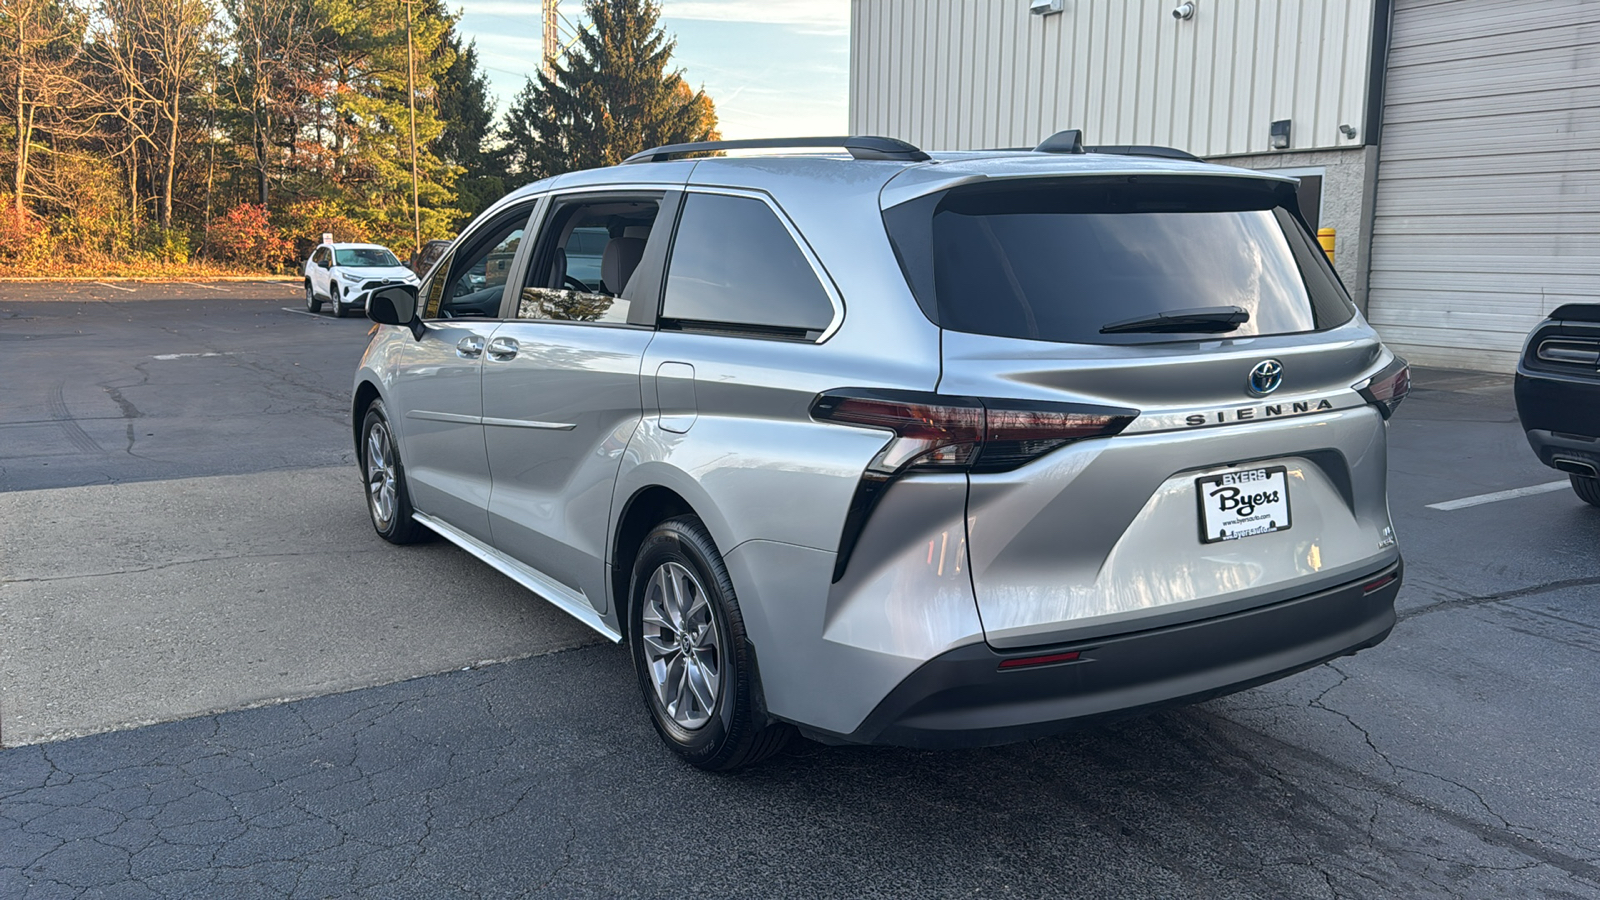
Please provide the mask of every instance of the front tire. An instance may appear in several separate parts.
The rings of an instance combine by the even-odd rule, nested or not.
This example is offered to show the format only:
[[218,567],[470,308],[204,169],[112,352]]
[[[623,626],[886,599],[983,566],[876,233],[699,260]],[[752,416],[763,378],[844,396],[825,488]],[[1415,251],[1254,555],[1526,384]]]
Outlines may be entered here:
[[1575,494],[1586,503],[1592,506],[1600,507],[1600,478],[1573,474],[1569,474],[1570,481]]
[[307,279],[304,284],[306,308],[309,313],[316,314],[320,312],[321,308],[321,301],[317,297],[311,281]]
[[365,482],[369,517],[378,535],[393,544],[406,544],[418,542],[426,536],[425,528],[415,520],[398,451],[398,446],[382,401],[376,398],[368,407],[362,424],[360,462]]
[[345,318],[350,315],[352,306],[344,303],[336,296],[332,303],[332,309],[333,313],[336,318]]
[[767,722],[758,709],[759,689],[737,598],[720,554],[697,516],[680,516],[658,524],[645,538],[636,557],[630,588],[630,646],[643,698],[657,732],[665,743],[692,765],[709,771],[726,771],[760,761],[782,749],[794,732],[789,724]]

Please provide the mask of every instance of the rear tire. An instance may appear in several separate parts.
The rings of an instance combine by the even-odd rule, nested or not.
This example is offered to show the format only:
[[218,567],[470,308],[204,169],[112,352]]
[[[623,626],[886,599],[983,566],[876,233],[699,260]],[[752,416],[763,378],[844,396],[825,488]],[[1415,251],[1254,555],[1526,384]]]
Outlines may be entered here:
[[688,514],[664,521],[647,534],[637,554],[630,585],[629,630],[631,651],[645,704],[660,738],[690,764],[708,771],[726,771],[761,761],[779,751],[793,735],[792,725],[768,722],[759,709],[759,688],[737,598],[721,557],[699,518]]
[[306,307],[307,311],[313,314],[319,313],[321,309],[321,302],[316,295],[314,288],[311,281],[307,279],[304,284]]
[[360,463],[366,489],[369,518],[379,536],[394,544],[408,544],[424,540],[428,533],[422,525],[415,521],[397,443],[381,399],[374,399],[368,407],[362,424],[360,450]]
[[1577,496],[1589,505],[1600,507],[1600,478],[1573,474],[1569,474],[1572,487]]

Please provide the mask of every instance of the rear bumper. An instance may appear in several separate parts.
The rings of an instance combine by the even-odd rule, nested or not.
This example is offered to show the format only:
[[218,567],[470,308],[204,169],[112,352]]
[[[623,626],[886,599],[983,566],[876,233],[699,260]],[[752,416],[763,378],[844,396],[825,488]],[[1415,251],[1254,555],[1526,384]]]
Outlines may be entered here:
[[1577,471],[1571,467],[1558,466],[1557,461],[1577,461],[1600,469],[1600,419],[1600,378],[1593,379],[1550,375],[1519,370],[1515,383],[1515,394],[1519,417],[1531,447],[1543,464],[1566,471]]
[[1547,430],[1535,429],[1527,431],[1526,436],[1537,457],[1546,465],[1568,473],[1591,474],[1583,469],[1585,464],[1600,473],[1600,439],[1571,434],[1555,433]]
[[1600,438],[1600,377],[1581,377],[1531,372],[1521,366],[1515,378],[1515,397],[1520,422],[1527,432],[1540,431]]
[[[929,749],[998,744],[1052,734],[1088,722],[1126,716],[1164,706],[1196,702],[1265,683],[1377,644],[1386,638],[1396,621],[1394,605],[1404,567],[1398,561],[1342,586],[1266,606],[1186,624],[1020,652],[998,653],[986,644],[968,645],[929,660],[892,690],[853,733],[840,735],[803,729],[810,737],[829,743],[885,744]],[[1027,668],[1000,670],[1003,660],[1077,651],[1077,661]],[[1370,592],[1367,586],[1391,574],[1394,579]]]

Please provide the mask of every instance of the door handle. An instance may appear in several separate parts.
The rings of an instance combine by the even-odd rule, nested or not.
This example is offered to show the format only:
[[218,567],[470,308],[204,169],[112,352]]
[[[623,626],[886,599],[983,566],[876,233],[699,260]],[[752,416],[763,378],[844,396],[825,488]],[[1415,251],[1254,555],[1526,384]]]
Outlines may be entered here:
[[485,340],[481,335],[468,335],[460,340],[457,345],[456,353],[459,357],[467,359],[475,359],[480,358],[484,350]]
[[487,346],[488,355],[494,361],[508,361],[515,358],[520,348],[518,341],[508,337],[495,337]]

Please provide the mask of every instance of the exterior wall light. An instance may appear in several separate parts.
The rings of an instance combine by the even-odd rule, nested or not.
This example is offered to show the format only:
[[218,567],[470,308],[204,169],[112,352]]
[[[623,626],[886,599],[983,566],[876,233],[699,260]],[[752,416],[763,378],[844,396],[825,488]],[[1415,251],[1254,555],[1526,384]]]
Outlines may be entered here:
[[1287,150],[1290,146],[1290,137],[1291,119],[1272,121],[1269,132],[1271,150]]
[[1347,124],[1342,124],[1337,128],[1346,139],[1354,139],[1358,133],[1356,128]]
[[1065,0],[1030,0],[1029,9],[1030,13],[1037,16],[1049,16],[1063,12]]
[[1172,9],[1171,13],[1174,18],[1181,21],[1193,19],[1196,11],[1196,2],[1184,2]]

